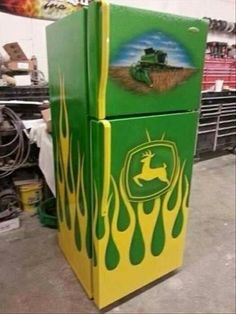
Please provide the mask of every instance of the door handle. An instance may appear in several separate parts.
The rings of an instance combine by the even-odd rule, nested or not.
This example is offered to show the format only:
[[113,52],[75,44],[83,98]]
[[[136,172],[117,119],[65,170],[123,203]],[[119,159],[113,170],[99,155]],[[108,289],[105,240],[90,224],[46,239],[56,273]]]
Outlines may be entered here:
[[193,27],[189,27],[188,30],[194,33],[196,33],[200,31],[199,28],[192,26]]

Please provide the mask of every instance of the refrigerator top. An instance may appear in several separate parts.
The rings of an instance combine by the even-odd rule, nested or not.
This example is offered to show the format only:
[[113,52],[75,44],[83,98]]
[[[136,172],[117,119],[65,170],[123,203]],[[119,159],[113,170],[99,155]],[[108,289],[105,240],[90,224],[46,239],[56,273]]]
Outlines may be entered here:
[[188,111],[195,110],[199,107],[203,64],[207,31],[207,23],[202,20],[121,6],[109,4],[104,1],[90,3],[88,10],[88,63],[89,85],[89,115],[98,119],[109,117],[168,112]]

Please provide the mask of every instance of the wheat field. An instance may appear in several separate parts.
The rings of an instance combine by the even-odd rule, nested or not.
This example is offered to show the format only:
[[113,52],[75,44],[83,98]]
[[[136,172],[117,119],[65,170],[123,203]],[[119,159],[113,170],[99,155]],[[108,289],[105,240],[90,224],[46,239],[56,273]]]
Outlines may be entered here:
[[136,81],[131,75],[129,71],[129,67],[110,67],[110,76],[126,89],[132,91],[143,94],[149,93],[152,91],[163,92],[174,88],[190,77],[196,70],[188,68],[176,69],[156,70],[150,71],[150,75],[153,82],[153,86],[151,87],[146,84],[142,82]]

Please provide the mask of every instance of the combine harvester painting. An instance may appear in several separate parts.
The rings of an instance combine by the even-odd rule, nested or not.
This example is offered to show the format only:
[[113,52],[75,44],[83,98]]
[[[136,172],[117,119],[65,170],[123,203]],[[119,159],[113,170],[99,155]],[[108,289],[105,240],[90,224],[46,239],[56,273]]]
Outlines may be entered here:
[[[136,91],[143,93],[147,93],[152,91],[161,92],[171,89],[182,83],[190,77],[196,70],[192,65],[191,58],[182,46],[162,33],[158,32],[145,35],[131,43],[126,44],[119,52],[112,61],[110,69],[110,73],[112,77],[120,82],[126,89]],[[135,60],[130,65],[126,64],[131,60]]]

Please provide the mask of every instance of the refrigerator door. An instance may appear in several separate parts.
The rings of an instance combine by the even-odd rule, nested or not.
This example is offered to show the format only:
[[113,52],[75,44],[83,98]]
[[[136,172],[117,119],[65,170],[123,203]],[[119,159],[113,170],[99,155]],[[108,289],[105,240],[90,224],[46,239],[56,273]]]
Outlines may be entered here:
[[89,123],[87,117],[87,70],[86,65],[87,61],[86,46],[86,11],[83,10],[51,25],[47,29],[47,43],[49,66],[50,98],[52,115],[52,119],[55,168],[55,174],[56,192],[59,226],[59,244],[66,257],[80,281],[90,297],[92,296],[91,275],[91,241],[90,188],[89,180],[90,176],[89,145]]
[[207,23],[202,20],[120,6],[108,5],[103,1],[99,2],[96,1],[89,6],[88,19],[88,58],[90,93],[90,109],[89,114],[93,117],[100,119],[110,117],[163,112],[176,112],[197,109],[200,103],[200,93],[207,28]]
[[185,113],[123,119],[91,121],[93,201],[93,292],[95,301],[100,309],[139,288],[176,269],[182,265],[184,244],[188,214],[190,185],[197,120],[197,113]]

